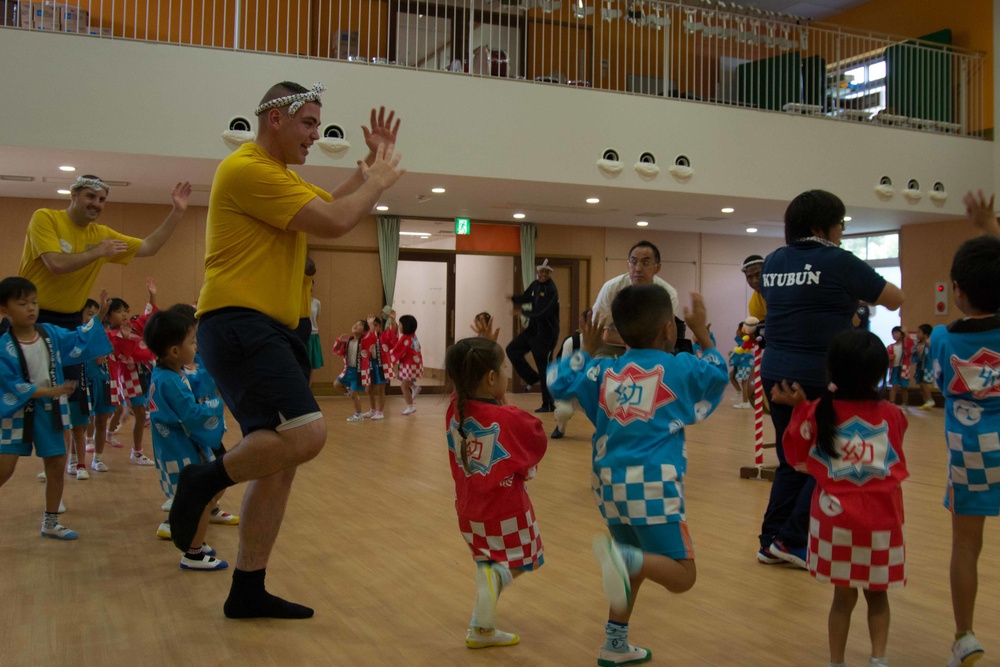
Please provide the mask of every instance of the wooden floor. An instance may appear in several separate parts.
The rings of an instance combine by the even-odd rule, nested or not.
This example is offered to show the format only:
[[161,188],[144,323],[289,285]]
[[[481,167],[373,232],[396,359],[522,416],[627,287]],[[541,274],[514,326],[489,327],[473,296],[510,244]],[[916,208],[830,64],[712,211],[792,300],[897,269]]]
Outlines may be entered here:
[[[476,651],[464,648],[463,635],[474,601],[473,565],[457,527],[443,432],[444,396],[421,396],[415,416],[401,417],[402,399],[390,398],[384,422],[344,423],[350,404],[347,398],[321,399],[330,434],[324,453],[299,471],[283,529],[269,568],[268,585],[272,592],[316,608],[316,617],[306,621],[229,621],[221,614],[230,574],[179,571],[179,551],[155,536],[163,501],[155,470],[127,464],[128,448],[109,450],[110,471],[83,482],[67,478],[63,522],[82,536],[73,543],[39,537],[43,488],[34,475],[42,468],[37,459],[23,459],[13,479],[0,491],[0,601],[0,665],[594,665],[607,613],[589,541],[604,526],[590,492],[590,425],[580,414],[570,423],[568,437],[553,442],[530,488],[546,550],[546,566],[518,580],[502,597],[499,627],[520,633],[520,646]],[[826,615],[833,591],[800,570],[756,563],[757,535],[770,487],[766,482],[739,480],[738,467],[751,462],[751,412],[731,409],[732,395],[706,423],[688,430],[687,508],[699,572],[698,584],[687,594],[673,595],[648,583],[642,590],[631,627],[632,642],[652,649],[656,665],[824,666],[827,660]],[[888,658],[897,667],[942,666],[947,660],[952,630],[948,575],[950,520],[942,505],[946,461],[942,413],[911,410],[905,448],[912,476],[905,484],[909,586],[890,595],[893,616]],[[1000,547],[995,522],[987,522],[976,630],[988,653],[981,665],[1000,664]],[[855,612],[848,653],[849,665],[867,666],[868,642],[863,600]],[[237,528],[212,525],[207,538],[223,558],[235,558]],[[242,487],[235,487],[223,501],[223,508],[237,513]],[[538,396],[518,395],[511,400],[525,409],[537,408]],[[543,415],[547,431],[552,429],[552,415]]]

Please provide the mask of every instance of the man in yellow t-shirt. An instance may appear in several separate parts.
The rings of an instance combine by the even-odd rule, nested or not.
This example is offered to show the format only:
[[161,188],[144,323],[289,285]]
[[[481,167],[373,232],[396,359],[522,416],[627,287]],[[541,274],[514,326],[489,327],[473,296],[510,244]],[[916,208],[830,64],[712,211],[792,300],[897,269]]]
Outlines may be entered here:
[[[177,184],[172,192],[173,210],[156,230],[144,239],[130,237],[97,223],[110,192],[109,186],[95,175],[83,175],[70,187],[71,199],[66,210],[40,209],[33,214],[28,226],[18,275],[29,280],[37,287],[39,307],[38,322],[52,324],[68,329],[75,329],[83,324],[82,310],[105,263],[127,264],[135,257],[154,256],[170,237],[187,208],[192,185],[186,182]],[[78,382],[77,390],[69,397],[70,417],[75,454],[71,450],[69,460],[74,469],[68,471],[82,478],[89,477],[85,465],[85,429],[90,420],[82,378],[82,365],[64,366],[65,379]]]
[[744,260],[741,269],[745,276],[748,285],[754,290],[748,305],[748,311],[749,315],[757,318],[760,322],[764,322],[766,315],[766,304],[759,290],[761,272],[764,258],[759,255],[751,255]]
[[198,348],[203,361],[240,426],[244,437],[236,447],[215,461],[187,466],[181,471],[169,519],[174,545],[196,557],[201,548],[192,544],[199,519],[210,500],[223,489],[239,482],[250,482],[244,496],[238,557],[224,613],[231,618],[309,618],[314,610],[268,594],[264,584],[267,563],[281,524],[296,467],[318,455],[326,441],[325,421],[309,388],[307,347],[293,333],[299,322],[308,233],[329,239],[347,233],[367,217],[383,192],[401,177],[400,156],[393,154],[399,121],[393,124],[394,112],[372,111],[370,129],[362,127],[369,153],[349,179],[329,193],[304,181],[287,166],[304,163],[311,145],[319,138],[322,85],[307,89],[295,83],[283,82],[269,88],[257,109],[258,130],[255,142],[244,145],[220,163],[213,182],[207,219],[205,280],[199,300]]

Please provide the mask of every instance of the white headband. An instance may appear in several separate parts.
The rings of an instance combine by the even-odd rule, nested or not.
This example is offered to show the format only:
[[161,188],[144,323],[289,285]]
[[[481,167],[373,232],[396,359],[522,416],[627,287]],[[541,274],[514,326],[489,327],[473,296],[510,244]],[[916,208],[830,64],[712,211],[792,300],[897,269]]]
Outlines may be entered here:
[[762,259],[755,259],[746,261],[742,266],[741,269],[744,272],[751,266],[758,264],[763,264],[765,259],[761,258]]
[[271,109],[284,107],[289,104],[288,115],[293,116],[306,102],[317,102],[321,101],[322,92],[326,89],[322,83],[316,83],[310,90],[305,92],[284,96],[262,104],[256,108],[255,113],[258,116]]
[[110,187],[100,179],[95,177],[91,178],[79,176],[69,190],[74,191],[85,188],[96,190],[94,191],[103,189],[108,195],[110,192]]

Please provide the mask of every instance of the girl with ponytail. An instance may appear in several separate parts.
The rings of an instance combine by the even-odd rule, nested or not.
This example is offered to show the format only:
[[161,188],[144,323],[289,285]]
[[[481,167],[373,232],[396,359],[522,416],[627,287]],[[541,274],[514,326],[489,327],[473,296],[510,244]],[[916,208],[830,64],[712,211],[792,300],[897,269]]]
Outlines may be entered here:
[[495,332],[485,331],[487,335],[460,340],[447,350],[445,364],[448,381],[453,389],[446,419],[447,436],[451,469],[456,488],[456,507],[460,529],[472,552],[476,565],[477,600],[466,636],[466,645],[472,649],[518,644],[519,636],[496,629],[496,608],[500,592],[522,573],[536,569],[544,563],[542,544],[532,505],[524,483],[534,477],[536,467],[546,451],[547,440],[540,420],[516,407],[504,405],[507,377],[504,369],[505,353],[495,341]]
[[807,566],[814,579],[834,584],[834,597],[828,620],[831,667],[843,667],[852,610],[862,589],[866,598],[872,650],[869,667],[885,667],[890,612],[886,590],[906,584],[903,502],[900,484],[908,476],[902,445],[907,422],[902,410],[880,398],[878,385],[887,372],[888,358],[877,336],[860,329],[839,334],[830,345],[827,358],[829,386],[819,399],[809,402],[798,383],[774,385],[772,401],[795,407],[781,443],[788,463],[812,475],[817,480],[811,503]]

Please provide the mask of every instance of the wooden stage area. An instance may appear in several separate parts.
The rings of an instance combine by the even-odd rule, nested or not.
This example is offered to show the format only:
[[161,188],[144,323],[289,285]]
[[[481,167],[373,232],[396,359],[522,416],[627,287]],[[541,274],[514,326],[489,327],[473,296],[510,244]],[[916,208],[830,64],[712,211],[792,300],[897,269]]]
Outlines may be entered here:
[[[0,666],[235,665],[553,666],[595,664],[608,612],[589,543],[604,526],[590,490],[590,424],[580,413],[570,422],[567,438],[551,442],[536,479],[529,485],[545,546],[546,566],[519,579],[500,599],[500,628],[521,634],[520,646],[472,651],[462,641],[475,596],[472,560],[457,527],[444,435],[445,396],[424,395],[414,416],[401,417],[402,399],[390,397],[384,422],[345,423],[351,407],[347,397],[320,399],[330,433],[325,451],[298,472],[283,528],[268,571],[268,588],[277,595],[315,607],[316,617],[305,621],[233,621],[223,618],[222,605],[230,584],[230,573],[179,571],[179,552],[156,536],[163,500],[156,470],[127,463],[129,449],[108,449],[105,459],[112,470],[82,481],[67,477],[63,523],[81,534],[75,543],[40,538],[43,501],[39,459],[22,459],[12,480],[0,491],[0,601]],[[676,596],[648,582],[641,590],[631,628],[630,641],[653,650],[652,665],[821,666],[828,660],[826,627],[832,587],[814,582],[805,571],[756,563],[757,536],[771,483],[739,479],[739,466],[752,464],[752,410],[733,410],[731,392],[713,416],[688,431],[687,513],[698,564],[698,582],[690,592]],[[905,449],[912,477],[905,484],[909,586],[890,593],[892,616],[888,656],[895,667],[941,666],[947,662],[953,629],[949,589],[950,517],[941,504],[947,477],[942,409],[928,413],[910,409]],[[987,652],[980,666],[1000,665],[1000,548],[996,521],[988,521],[980,574],[977,633]],[[855,610],[847,657],[848,665],[865,667],[870,652],[863,598]],[[207,539],[234,566],[238,528],[212,524]],[[223,501],[223,509],[238,513],[243,486],[234,487]],[[511,402],[530,411],[538,406],[538,395],[515,395]],[[227,444],[236,443],[238,430],[230,417]],[[553,416],[544,414],[545,430],[552,431]],[[768,421],[765,438],[774,440]]]

